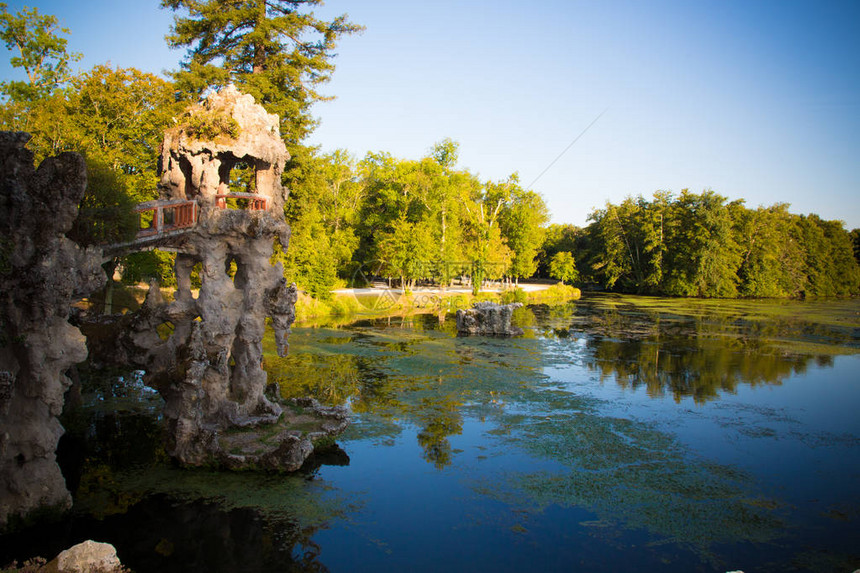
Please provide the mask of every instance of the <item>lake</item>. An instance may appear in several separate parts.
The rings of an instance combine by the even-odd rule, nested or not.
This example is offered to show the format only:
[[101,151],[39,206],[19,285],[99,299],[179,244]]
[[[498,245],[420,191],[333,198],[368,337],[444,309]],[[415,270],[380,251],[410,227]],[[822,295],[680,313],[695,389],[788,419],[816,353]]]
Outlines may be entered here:
[[324,403],[348,405],[354,421],[333,450],[315,456],[294,475],[181,470],[172,466],[161,448],[160,399],[129,374],[90,375],[86,407],[68,416],[59,454],[70,489],[75,492],[75,510],[65,521],[1,538],[0,564],[34,555],[52,556],[72,543],[89,538],[114,543],[123,562],[136,571],[551,571],[566,570],[605,571],[854,571],[860,561],[860,301],[777,302],[676,300],[599,294],[557,306],[531,306],[518,310],[513,321],[527,331],[519,338],[457,338],[453,317],[422,314],[292,329],[289,357],[277,358],[271,336],[266,342],[266,369],[284,397],[312,394]]

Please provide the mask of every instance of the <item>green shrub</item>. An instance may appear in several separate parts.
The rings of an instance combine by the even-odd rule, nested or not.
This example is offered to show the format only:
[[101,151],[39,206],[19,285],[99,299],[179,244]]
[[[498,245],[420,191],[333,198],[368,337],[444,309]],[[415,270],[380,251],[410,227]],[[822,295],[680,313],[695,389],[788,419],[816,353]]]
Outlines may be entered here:
[[522,288],[518,287],[513,290],[509,290],[502,293],[501,298],[501,302],[504,304],[514,303],[516,302],[524,304],[528,302],[528,295]]
[[558,283],[544,290],[532,292],[528,294],[528,300],[530,303],[553,302],[561,302],[569,300],[578,300],[581,296],[581,292],[578,288],[568,285],[562,283]]
[[499,302],[500,298],[498,293],[490,292],[481,292],[473,297],[472,303],[483,302]]
[[358,311],[359,307],[358,301],[353,296],[337,296],[328,303],[330,310],[330,314],[334,316],[350,316],[354,314]]

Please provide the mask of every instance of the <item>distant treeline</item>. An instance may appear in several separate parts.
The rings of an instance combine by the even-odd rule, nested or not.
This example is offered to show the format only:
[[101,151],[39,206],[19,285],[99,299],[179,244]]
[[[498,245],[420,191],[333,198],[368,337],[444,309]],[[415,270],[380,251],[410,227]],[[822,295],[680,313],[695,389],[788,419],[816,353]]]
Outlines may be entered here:
[[550,226],[540,257],[542,274],[549,273],[549,262],[558,252],[569,252],[575,258],[580,280],[607,289],[633,293],[676,296],[721,297],[788,297],[857,295],[860,291],[860,269],[857,255],[860,250],[860,229],[848,232],[840,221],[824,221],[816,215],[789,214],[787,203],[750,209],[741,201],[727,202],[726,198],[708,190],[698,194],[684,190],[678,196],[665,192],[656,192],[651,199],[629,197],[617,205],[610,203],[590,215],[590,223],[585,229],[567,225]]

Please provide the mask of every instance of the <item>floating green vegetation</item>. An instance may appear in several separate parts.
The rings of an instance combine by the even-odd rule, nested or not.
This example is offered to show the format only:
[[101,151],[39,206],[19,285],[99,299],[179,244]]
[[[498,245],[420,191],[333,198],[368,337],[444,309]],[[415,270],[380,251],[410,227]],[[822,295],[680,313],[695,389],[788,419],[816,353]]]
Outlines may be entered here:
[[704,552],[715,543],[745,541],[760,542],[779,537],[785,524],[779,514],[780,502],[763,503],[748,492],[748,478],[734,468],[696,459],[669,435],[645,423],[581,412],[570,416],[517,418],[503,439],[510,446],[524,449],[538,458],[557,462],[562,469],[515,472],[508,474],[506,484],[480,484],[483,491],[515,505],[523,505],[539,511],[551,505],[586,508],[600,519],[626,528],[641,529],[665,540],[693,545]]
[[308,482],[304,474],[288,475],[257,472],[229,472],[209,470],[194,470],[174,468],[165,465],[150,468],[146,471],[122,472],[117,477],[117,482],[125,492],[135,492],[146,495],[164,494],[176,499],[205,501],[217,504],[225,511],[242,508],[253,509],[263,517],[273,520],[286,519],[297,522],[303,527],[316,527],[356,509],[353,502],[344,498],[331,488],[320,481]]

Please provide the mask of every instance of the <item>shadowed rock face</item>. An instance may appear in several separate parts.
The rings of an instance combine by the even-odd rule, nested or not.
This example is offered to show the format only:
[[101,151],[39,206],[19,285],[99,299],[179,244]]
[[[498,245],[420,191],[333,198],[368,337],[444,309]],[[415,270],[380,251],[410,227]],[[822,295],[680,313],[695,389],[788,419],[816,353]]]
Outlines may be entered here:
[[474,304],[473,308],[465,310],[461,309],[457,310],[456,319],[458,332],[463,335],[513,336],[523,335],[523,330],[510,324],[514,309],[524,306],[520,303],[514,303],[503,305],[491,302],[479,302]]
[[24,133],[0,132],[0,529],[5,528],[10,518],[27,514],[36,509],[48,506],[63,508],[70,506],[71,500],[55,458],[55,450],[63,429],[57,418],[62,410],[65,391],[71,384],[64,372],[87,357],[85,339],[79,330],[68,323],[71,302],[101,288],[106,280],[101,267],[101,252],[95,249],[82,249],[63,235],[71,228],[86,186],[86,168],[82,157],[71,152],[45,160],[36,171],[33,165],[33,153],[23,147],[31,136]]
[[[279,134],[278,119],[231,86],[211,96],[205,105],[190,108],[180,123],[166,133],[162,150],[160,200],[194,200],[199,210],[197,225],[166,243],[177,252],[175,267],[177,289],[174,301],[164,302],[158,288],[152,288],[141,311],[123,321],[117,346],[96,352],[100,359],[110,354],[147,371],[146,382],[160,391],[166,401],[164,414],[168,424],[168,453],[185,465],[221,464],[233,468],[262,466],[277,470],[275,459],[289,460],[279,467],[296,470],[313,449],[313,441],[321,438],[317,431],[287,432],[283,406],[265,396],[267,377],[262,367],[262,341],[267,317],[271,319],[279,354],[287,352],[287,336],[295,316],[296,286],[286,284],[281,264],[270,264],[276,238],[286,250],[291,235],[282,210],[287,191],[281,185],[281,173],[289,156]],[[239,200],[247,202],[247,208],[228,209],[230,170],[240,161],[255,168],[255,182]],[[248,436],[241,447],[222,439],[226,431],[241,431],[284,438],[258,447],[244,447],[254,439]],[[326,425],[329,435],[343,431],[345,412],[329,412],[320,418],[320,432]],[[195,299],[191,289],[191,273],[198,264],[202,285]],[[201,125],[215,126],[221,131],[205,140]],[[165,341],[158,335],[173,330]]]

